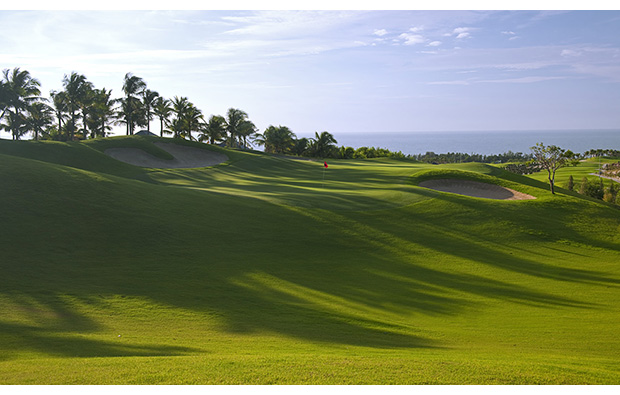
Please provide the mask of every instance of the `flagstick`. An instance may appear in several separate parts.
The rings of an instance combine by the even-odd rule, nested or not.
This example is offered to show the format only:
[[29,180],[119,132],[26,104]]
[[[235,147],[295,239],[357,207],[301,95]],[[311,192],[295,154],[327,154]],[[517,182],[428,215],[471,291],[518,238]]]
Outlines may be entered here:
[[324,189],[324,185],[325,173],[325,169],[327,168],[323,167],[323,171],[324,169],[323,174],[322,189]]

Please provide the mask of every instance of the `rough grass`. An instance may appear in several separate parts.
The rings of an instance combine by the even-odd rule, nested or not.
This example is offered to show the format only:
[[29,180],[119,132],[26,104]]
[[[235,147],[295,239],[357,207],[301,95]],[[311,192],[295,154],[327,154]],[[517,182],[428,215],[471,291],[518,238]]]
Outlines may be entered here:
[[[614,207],[562,192],[552,197],[543,181],[510,174],[483,164],[436,166],[396,160],[330,161],[327,171],[317,162],[275,158],[261,153],[224,150],[231,160],[214,168],[147,170],[116,162],[100,153],[104,146],[134,144],[130,138],[90,143],[56,144],[0,142],[0,211],[2,250],[0,291],[0,384],[616,384],[620,381],[619,340],[616,329],[620,326],[620,212]],[[537,196],[531,201],[491,201],[417,188],[416,179],[447,176],[488,181]]]

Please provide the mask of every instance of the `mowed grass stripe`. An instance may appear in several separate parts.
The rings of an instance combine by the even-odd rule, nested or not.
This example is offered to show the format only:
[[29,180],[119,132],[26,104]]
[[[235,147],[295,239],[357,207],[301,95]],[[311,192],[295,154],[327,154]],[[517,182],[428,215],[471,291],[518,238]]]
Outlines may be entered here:
[[[0,154],[2,269],[0,293],[0,383],[123,383],[392,384],[435,383],[617,383],[620,373],[618,361],[620,221],[617,208],[569,194],[549,195],[543,182],[508,174],[490,166],[475,164],[435,166],[399,161],[334,161],[326,171],[324,187],[308,179],[324,172],[320,163],[273,158],[264,154],[225,150],[231,162],[211,168],[179,170],[142,169],[126,165],[102,171],[88,160],[107,162],[96,150],[82,150],[72,167],[50,153],[39,157],[25,143],[21,153]],[[535,201],[490,201],[418,188],[412,178],[433,171],[436,177],[465,176],[510,187],[537,196]],[[112,141],[122,147],[130,138]]]

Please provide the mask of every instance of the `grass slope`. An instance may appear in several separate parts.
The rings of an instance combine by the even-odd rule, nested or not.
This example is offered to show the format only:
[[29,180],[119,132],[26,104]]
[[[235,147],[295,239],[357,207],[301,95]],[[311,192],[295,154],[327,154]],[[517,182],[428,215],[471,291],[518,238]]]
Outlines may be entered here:
[[[224,150],[231,160],[223,165],[200,169],[143,169],[117,162],[101,154],[106,147],[140,145],[147,149],[153,139],[122,138],[81,143],[0,142],[0,239],[3,245],[0,272],[0,384],[419,384],[426,383],[569,384],[592,383],[619,384],[620,372],[618,328],[620,324],[620,212],[614,206],[562,193],[551,196],[544,181],[513,175],[483,164],[435,166],[393,160],[331,161],[326,170],[317,162],[276,158],[261,153]],[[431,177],[457,177],[497,183],[538,197],[530,201],[497,201],[465,197],[416,187],[418,182]]]

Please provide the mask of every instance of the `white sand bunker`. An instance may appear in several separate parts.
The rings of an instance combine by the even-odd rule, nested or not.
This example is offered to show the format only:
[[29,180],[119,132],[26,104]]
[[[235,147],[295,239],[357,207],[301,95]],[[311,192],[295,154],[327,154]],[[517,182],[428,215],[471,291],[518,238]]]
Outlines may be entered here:
[[522,200],[537,199],[530,195],[497,185],[467,180],[451,179],[435,179],[421,182],[419,186],[439,191],[454,193],[467,196],[491,199],[506,200]]
[[225,162],[229,159],[225,154],[202,149],[169,143],[154,142],[154,144],[171,154],[175,158],[171,160],[160,159],[138,148],[111,148],[104,151],[105,154],[113,158],[132,165],[150,168],[194,168],[212,166]]

